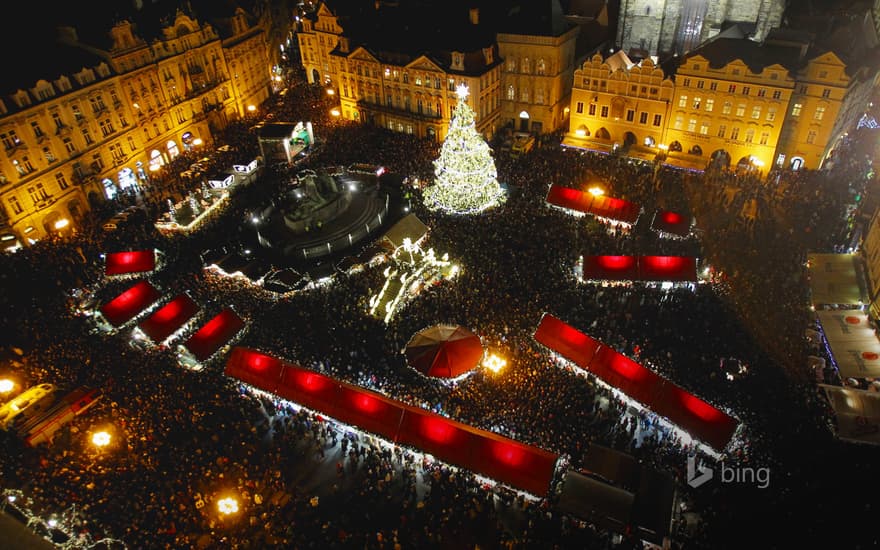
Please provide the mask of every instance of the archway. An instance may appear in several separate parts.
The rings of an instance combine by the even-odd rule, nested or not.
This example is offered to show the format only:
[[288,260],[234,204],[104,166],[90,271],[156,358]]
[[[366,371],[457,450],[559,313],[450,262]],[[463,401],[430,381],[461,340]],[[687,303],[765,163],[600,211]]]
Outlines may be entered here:
[[699,145],[695,145],[689,150],[689,154],[697,156],[702,156],[703,153],[701,148]]
[[150,152],[149,169],[151,171],[155,171],[162,167],[165,163],[160,151],[155,149]]
[[428,126],[426,130],[426,137],[432,141],[436,141],[436,131],[434,127]]
[[736,169],[738,171],[749,171],[754,168],[751,156],[744,156],[737,162]]
[[731,160],[729,153],[723,149],[719,149],[714,151],[711,155],[711,160],[717,167],[721,168],[725,168],[729,167]]
[[166,145],[167,150],[170,158],[173,159],[180,154],[178,146],[174,140],[169,140]]
[[576,136],[581,137],[589,137],[591,134],[589,130],[586,126],[582,124],[576,129],[575,134]]
[[611,138],[610,134],[606,128],[602,126],[596,133],[596,138],[606,140],[610,140]]
[[42,223],[45,234],[50,235],[58,232],[67,225],[62,223],[64,219],[60,213],[56,211],[53,211],[46,216],[45,216]]
[[624,147],[628,147],[636,143],[637,139],[634,133],[627,131],[624,135]]
[[525,111],[521,111],[519,114],[519,132],[529,132],[529,125],[530,115]]
[[791,170],[797,171],[798,170],[802,168],[804,164],[804,159],[801,157],[793,157],[791,160],[791,165],[790,163]]
[[651,136],[647,136],[644,140],[644,145],[648,147],[654,147],[656,143],[655,139]]
[[67,208],[73,221],[77,223],[82,222],[83,212],[78,199],[72,199],[67,204]]
[[316,69],[312,69],[312,83],[315,84],[319,84],[321,80],[320,79],[320,74],[318,70]]
[[669,146],[669,151],[672,152],[681,152],[683,149],[681,144],[677,141],[673,141]]
[[88,201],[92,208],[94,208],[100,205],[102,201],[98,193],[94,191],[89,191],[88,196]]

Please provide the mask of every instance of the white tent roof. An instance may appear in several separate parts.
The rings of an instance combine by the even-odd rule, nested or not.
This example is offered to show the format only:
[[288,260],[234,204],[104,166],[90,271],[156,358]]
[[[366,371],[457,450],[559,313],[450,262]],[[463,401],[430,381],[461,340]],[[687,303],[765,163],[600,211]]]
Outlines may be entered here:
[[813,306],[825,304],[848,305],[855,309],[868,301],[867,293],[862,274],[861,259],[857,254],[808,254],[810,286]]
[[849,441],[874,444],[880,444],[880,393],[821,384],[819,386],[825,394],[835,412],[837,420],[837,434],[839,439]]
[[834,360],[842,378],[860,378],[880,376],[880,340],[869,323],[868,317],[859,310],[843,310],[839,311],[819,311],[817,314]]

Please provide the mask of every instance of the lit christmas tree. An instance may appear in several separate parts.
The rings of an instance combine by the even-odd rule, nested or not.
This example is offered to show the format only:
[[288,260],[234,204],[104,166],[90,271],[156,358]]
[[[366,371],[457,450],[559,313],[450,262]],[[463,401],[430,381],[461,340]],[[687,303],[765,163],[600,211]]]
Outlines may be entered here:
[[442,146],[439,158],[434,161],[435,169],[435,183],[425,191],[425,205],[432,210],[438,209],[459,214],[474,214],[495,206],[504,201],[503,192],[497,180],[496,168],[488,145],[480,134],[476,131],[474,112],[470,109],[465,100],[468,94],[468,88],[462,85],[456,90],[459,100],[450,122],[450,128]]

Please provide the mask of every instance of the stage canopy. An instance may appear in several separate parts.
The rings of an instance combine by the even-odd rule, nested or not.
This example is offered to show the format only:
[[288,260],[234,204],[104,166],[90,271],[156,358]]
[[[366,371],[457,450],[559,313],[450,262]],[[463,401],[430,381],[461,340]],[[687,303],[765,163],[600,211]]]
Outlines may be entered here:
[[411,406],[383,395],[336,380],[330,377],[280,360],[252,349],[236,347],[230,355],[225,371],[226,375],[345,423],[379,435],[394,443],[409,446],[430,454],[441,460],[540,496],[548,495],[559,455],[484,430],[480,430],[426,410]]
[[228,307],[207,322],[184,343],[184,347],[199,361],[204,361],[216,352],[239,332],[246,324],[232,309]]
[[738,425],[738,420],[681,388],[659,375],[549,314],[544,314],[534,336],[536,340],[611,386],[616,388],[645,407],[668,419],[700,441],[719,451],[724,449],[732,437]]
[[483,347],[479,337],[463,327],[456,325],[436,325],[417,332],[406,346],[405,353],[409,366],[426,376],[445,378],[455,378],[475,368],[483,357]]
[[105,275],[115,275],[147,272],[155,270],[155,250],[143,250],[141,251],[131,251],[111,253],[105,254]]
[[584,474],[570,470],[565,473],[562,490],[558,503],[559,510],[580,519],[619,533],[624,532],[627,526],[631,524],[632,513],[635,496],[630,492]]
[[201,309],[187,294],[180,294],[146,318],[137,326],[154,342],[159,343],[165,340],[194,316]]
[[590,193],[556,184],[552,184],[545,199],[551,205],[629,224],[634,224],[638,219],[641,209],[640,205],[621,199],[601,195],[597,196]]
[[827,398],[835,414],[836,420],[836,433],[840,440],[877,445],[880,444],[880,393],[828,385],[818,384]]
[[868,302],[868,296],[863,269],[863,262],[858,254],[808,254],[808,274],[810,281],[810,287],[812,304],[818,308],[823,305],[833,305],[850,309],[857,309]]
[[693,218],[676,212],[659,209],[655,212],[650,229],[662,233],[666,233],[680,237],[688,237],[693,223]]
[[859,310],[819,310],[817,315],[830,350],[832,359],[842,378],[864,378],[880,376],[880,340],[869,323],[868,317]]
[[677,256],[583,256],[583,267],[582,278],[586,280],[658,282],[697,282],[697,265],[696,258]]
[[414,214],[410,213],[392,226],[385,234],[381,240],[388,243],[391,249],[395,249],[403,245],[404,239],[409,238],[413,244],[422,239],[428,233],[428,227]]
[[100,311],[110,324],[117,327],[122,325],[131,320],[159,298],[162,294],[152,285],[146,281],[140,281],[103,306]]

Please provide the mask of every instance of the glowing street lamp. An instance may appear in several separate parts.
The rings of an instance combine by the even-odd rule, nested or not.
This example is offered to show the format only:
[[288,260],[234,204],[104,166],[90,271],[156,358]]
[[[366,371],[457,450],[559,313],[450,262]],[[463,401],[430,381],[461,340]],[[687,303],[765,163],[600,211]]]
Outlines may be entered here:
[[14,388],[15,385],[13,381],[8,379],[2,379],[0,382],[0,393],[5,394],[11,392]]
[[232,497],[228,497],[219,500],[217,504],[219,512],[224,515],[230,515],[238,512],[239,508],[238,501]]
[[488,369],[497,374],[499,372],[506,366],[507,362],[506,360],[494,354],[490,354],[483,360],[483,366]]
[[56,230],[60,230],[68,226],[70,222],[67,218],[62,218],[54,223],[54,227]]
[[201,138],[195,138],[193,141],[193,145],[196,146],[202,145],[203,141]]
[[659,150],[666,151],[669,149],[668,145],[664,144],[660,144],[657,146]]
[[247,110],[250,112],[252,112],[256,111],[256,106],[251,104],[247,106]]
[[105,431],[100,431],[93,434],[92,439],[92,443],[97,447],[101,448],[107,446],[111,442],[111,437],[109,433]]
[[330,112],[331,115],[335,117],[339,117],[341,114],[341,113],[338,108],[333,108]]
[[596,186],[588,188],[588,191],[591,195],[596,196],[601,196],[605,194],[605,191],[601,188]]

